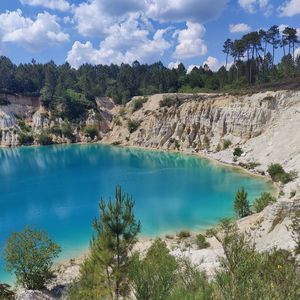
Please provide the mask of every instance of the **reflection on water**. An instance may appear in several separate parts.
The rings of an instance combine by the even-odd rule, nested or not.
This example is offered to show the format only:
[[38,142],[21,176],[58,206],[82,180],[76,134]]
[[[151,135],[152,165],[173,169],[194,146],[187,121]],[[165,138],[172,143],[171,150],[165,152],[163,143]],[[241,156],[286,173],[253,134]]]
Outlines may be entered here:
[[[46,229],[63,248],[63,255],[67,256],[87,246],[91,231],[92,218],[97,215],[97,207],[100,196],[107,200],[114,192],[115,184],[121,184],[124,190],[132,195],[136,203],[135,209],[137,217],[142,221],[142,233],[146,235],[155,235],[184,228],[197,230],[215,224],[220,218],[232,215],[232,200],[237,189],[244,185],[253,200],[260,192],[270,188],[267,182],[215,164],[207,160],[181,154],[97,145],[77,145],[61,146],[29,147],[0,150],[0,246],[3,246],[5,240],[12,231],[19,230],[26,224],[32,224],[39,228]],[[0,271],[0,280],[6,275]]]

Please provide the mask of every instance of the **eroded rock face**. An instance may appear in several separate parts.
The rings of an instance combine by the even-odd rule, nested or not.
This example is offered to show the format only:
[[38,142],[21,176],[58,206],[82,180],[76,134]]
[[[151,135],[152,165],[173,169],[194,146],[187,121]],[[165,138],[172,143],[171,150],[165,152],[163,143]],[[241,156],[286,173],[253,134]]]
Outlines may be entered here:
[[203,144],[205,136],[211,141],[210,147],[212,150],[222,138],[231,137],[237,142],[243,142],[247,140],[260,135],[272,123],[272,119],[278,114],[281,108],[285,107],[288,93],[276,93],[258,94],[251,96],[242,96],[238,97],[230,96],[218,96],[203,98],[186,99],[179,107],[161,108],[157,108],[145,119],[139,112],[131,116],[142,121],[141,125],[138,131],[131,136],[130,140],[133,144],[142,145],[148,147],[158,147],[169,148],[172,141],[176,140],[182,148],[186,148],[191,147],[196,148],[198,144]]

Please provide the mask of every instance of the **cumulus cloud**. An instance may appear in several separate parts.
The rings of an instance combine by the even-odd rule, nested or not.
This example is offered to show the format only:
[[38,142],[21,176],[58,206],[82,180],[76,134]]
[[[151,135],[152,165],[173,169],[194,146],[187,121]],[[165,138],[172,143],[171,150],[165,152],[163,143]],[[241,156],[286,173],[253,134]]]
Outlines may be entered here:
[[219,16],[226,6],[228,0],[175,0],[153,0],[148,2],[147,15],[151,17],[160,21],[167,21],[176,22],[191,21],[198,22],[202,23],[215,18]]
[[209,66],[210,70],[214,71],[218,71],[222,66],[225,66],[225,62],[220,62],[217,58],[210,56],[205,60],[207,61],[204,61],[203,65],[205,65],[205,64]]
[[273,6],[269,3],[269,0],[238,0],[239,5],[246,11],[250,13],[255,13],[259,10],[261,11],[267,16],[271,14],[273,10]]
[[68,53],[67,60],[72,66],[78,68],[82,63],[101,64],[106,64],[115,63],[119,64],[123,63],[131,63],[136,60],[146,62],[159,59],[171,45],[164,37],[169,29],[158,29],[151,37],[151,34],[147,29],[143,28],[143,21],[138,14],[130,14],[128,19],[119,24],[115,24],[110,28],[108,33],[104,40],[100,44],[98,49],[94,48],[91,42],[81,43],[77,41],[73,44],[72,48]]
[[205,55],[207,52],[207,46],[204,40],[202,39],[205,34],[206,30],[205,30],[204,26],[198,23],[190,22],[189,21],[186,23],[187,29],[179,30],[174,34],[174,38],[176,35],[178,43],[174,52],[173,56],[178,59],[184,59],[199,56]]
[[71,7],[68,1],[64,0],[20,0],[20,1],[23,5],[38,6],[44,7],[47,8],[54,10],[66,11],[70,9]]
[[15,11],[8,11],[0,15],[0,35],[2,42],[12,42],[19,43],[26,48],[34,51],[41,50],[46,47],[50,44],[58,44],[66,41],[69,39],[69,35],[63,32],[58,22],[57,17],[46,12],[38,14],[35,20],[30,19],[32,18],[27,18],[22,15],[22,11],[19,9]]
[[248,25],[244,23],[241,23],[237,24],[230,24],[229,27],[229,31],[232,33],[245,33],[251,31],[251,27]]
[[82,3],[74,9],[74,19],[77,25],[78,32],[84,36],[95,36],[105,34],[110,27],[115,23],[124,21],[129,13],[145,10],[146,6],[146,2],[143,0],[93,0],[91,1]]
[[87,2],[84,2],[75,7],[74,12],[74,17],[79,33],[85,36],[92,36],[105,33],[107,27],[116,22],[125,18],[128,13],[138,12],[144,14],[147,18],[151,18],[161,22],[168,21],[173,22],[183,22],[190,21],[202,23],[215,18],[220,15],[223,10],[226,6],[228,0],[172,0],[92,0]]
[[279,5],[278,11],[280,16],[285,17],[291,17],[295,15],[300,14],[300,0],[287,0],[289,1],[285,1],[280,7]]
[[171,69],[177,69],[180,63],[181,62],[177,61],[175,62],[171,62],[168,64],[168,68]]
[[187,74],[191,73],[191,71],[195,68],[200,68],[200,65],[191,64],[191,66],[190,64],[187,70]]
[[295,50],[294,54],[295,58],[298,56],[300,56],[300,47],[296,49]]

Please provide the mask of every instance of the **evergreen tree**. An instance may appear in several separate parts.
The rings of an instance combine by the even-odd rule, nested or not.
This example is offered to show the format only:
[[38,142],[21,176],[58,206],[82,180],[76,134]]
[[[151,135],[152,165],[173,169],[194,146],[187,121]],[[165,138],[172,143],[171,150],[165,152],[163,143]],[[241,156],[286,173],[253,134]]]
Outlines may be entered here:
[[242,218],[248,216],[250,213],[250,206],[249,202],[247,198],[248,195],[243,186],[242,188],[238,190],[235,196],[234,205],[234,209],[239,218]]
[[[116,299],[128,295],[129,289],[128,281],[129,253],[133,246],[137,240],[137,236],[140,231],[140,222],[136,221],[133,210],[134,203],[131,197],[127,194],[123,194],[120,186],[116,186],[115,201],[110,200],[107,204],[102,198],[99,205],[100,214],[99,218],[95,220],[93,226],[95,231],[95,235],[91,242],[91,254],[81,272],[82,276],[81,280],[81,284],[88,280],[92,286],[96,287],[96,290],[102,289],[109,292],[110,299]],[[90,282],[88,279],[89,274],[94,274]],[[100,282],[95,282],[96,278]]]

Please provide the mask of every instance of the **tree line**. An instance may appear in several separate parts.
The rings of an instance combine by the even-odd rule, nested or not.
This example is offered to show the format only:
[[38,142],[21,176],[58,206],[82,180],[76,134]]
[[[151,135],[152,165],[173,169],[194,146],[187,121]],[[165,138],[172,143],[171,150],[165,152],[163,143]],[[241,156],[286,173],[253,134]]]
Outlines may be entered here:
[[[75,103],[82,110],[95,104],[95,96],[111,96],[117,104],[124,104],[134,96],[141,95],[149,95],[157,93],[217,91],[230,91],[258,83],[275,82],[283,78],[293,78],[300,75],[300,56],[295,57],[295,50],[299,41],[296,28],[286,27],[280,34],[279,26],[275,25],[267,30],[254,31],[246,34],[240,39],[234,41],[227,39],[222,47],[226,57],[226,64],[214,73],[207,65],[193,68],[188,74],[184,65],[180,63],[177,68],[169,69],[160,62],[152,64],[140,64],[137,60],[131,64],[112,65],[98,65],[84,64],[77,69],[72,68],[68,63],[57,65],[52,61],[44,64],[38,63],[34,60],[29,63],[15,65],[8,57],[0,56],[0,92],[11,93],[16,93],[33,96],[40,96],[44,105],[53,108],[61,104],[66,105],[71,111]],[[278,48],[282,49],[282,59],[275,65],[275,53]],[[228,70],[229,57],[232,57],[233,63]]]
[[[234,40],[228,39],[223,43],[223,51],[226,55],[226,59],[225,68],[227,69],[229,55],[233,60],[233,66],[236,70],[236,80],[239,81],[239,76],[245,76],[250,85],[258,81],[268,81],[269,78],[284,77],[295,75],[295,69],[299,68],[300,58],[295,56],[296,45],[300,43],[298,36],[297,29],[290,27],[285,27],[281,34],[279,25],[273,25],[267,30],[262,29],[245,34],[241,39]],[[280,63],[276,66],[274,65],[275,57],[275,49],[281,48],[283,52]]]

